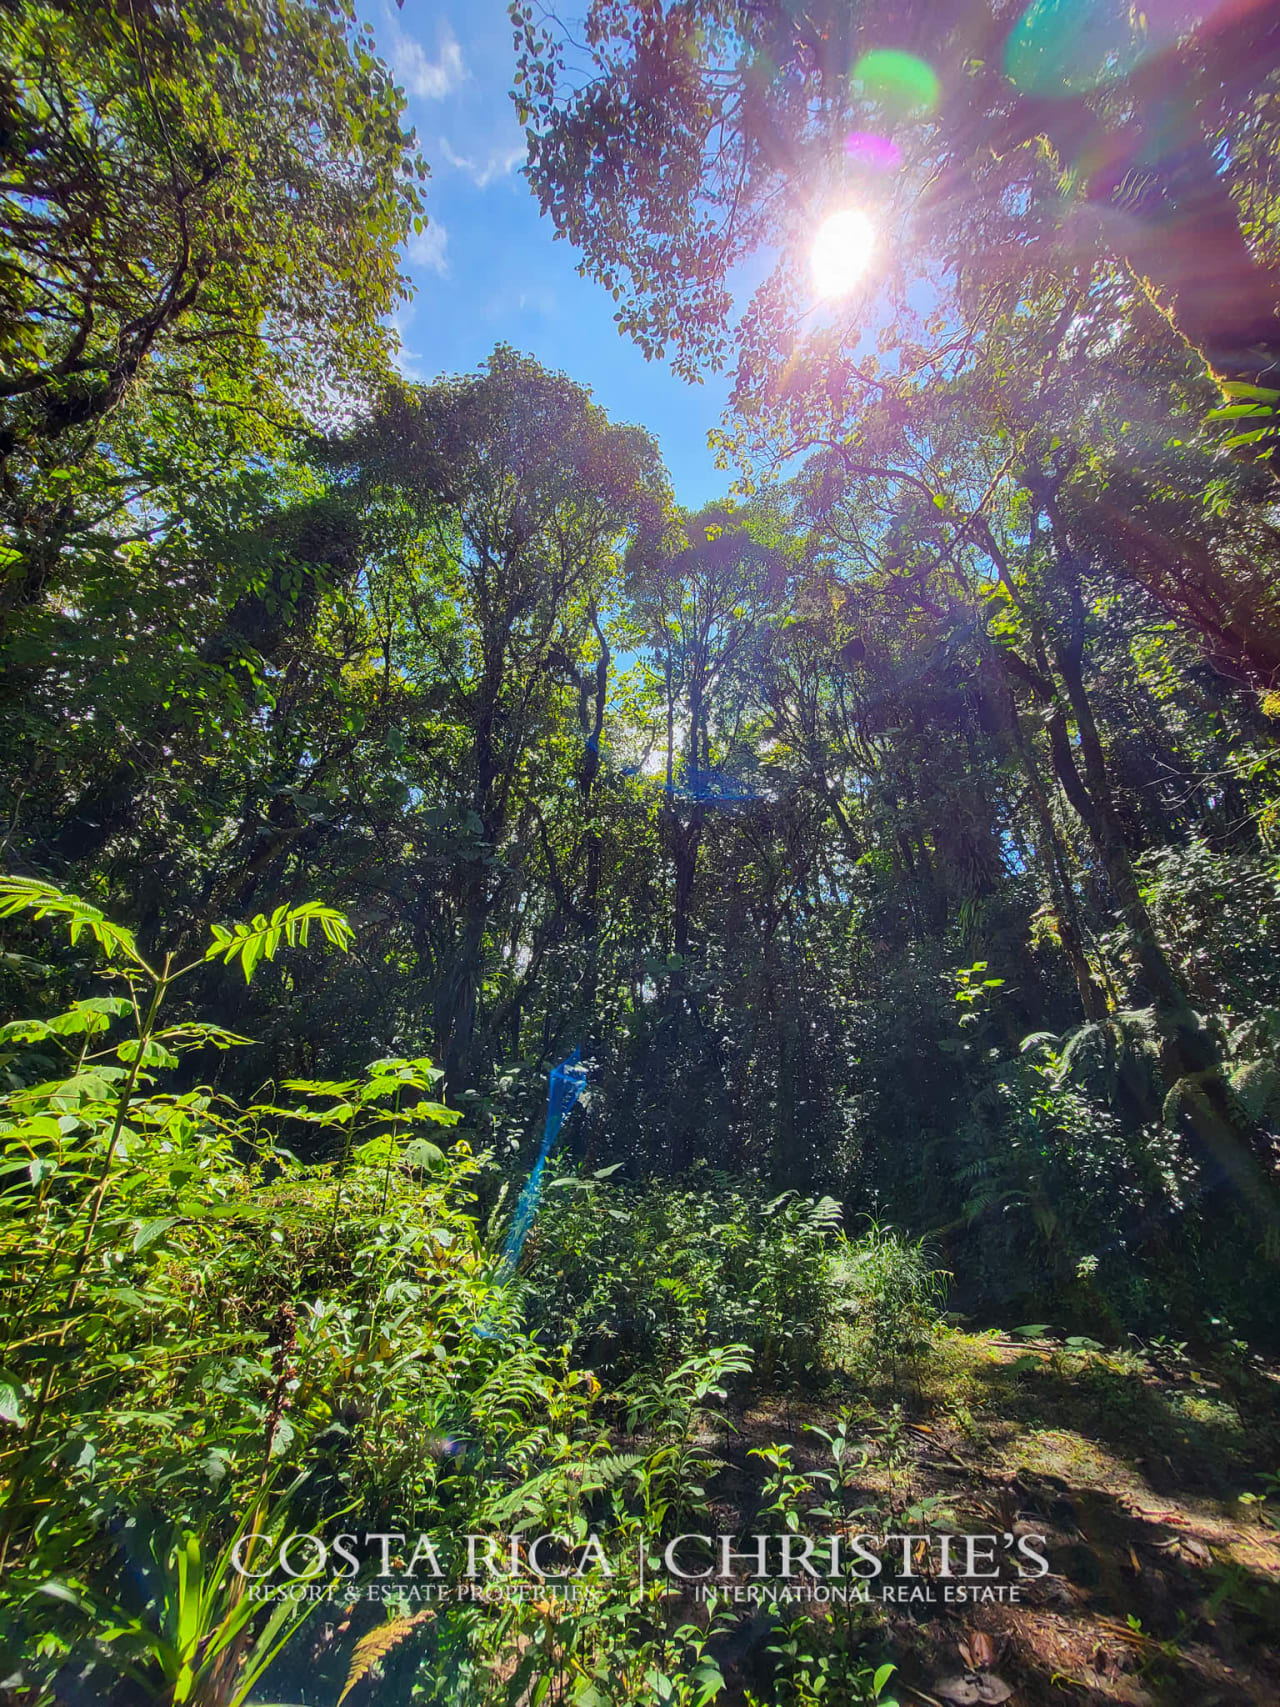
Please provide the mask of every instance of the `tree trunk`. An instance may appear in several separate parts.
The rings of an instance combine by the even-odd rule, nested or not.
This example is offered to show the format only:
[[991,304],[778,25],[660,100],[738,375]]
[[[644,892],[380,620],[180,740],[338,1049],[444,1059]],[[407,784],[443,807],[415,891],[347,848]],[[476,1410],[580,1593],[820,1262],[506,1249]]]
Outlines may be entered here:
[[1075,978],[1083,1015],[1086,1022],[1098,1022],[1107,1018],[1108,1008],[1105,993],[1095,979],[1088,962],[1081,925],[1070,878],[1048,801],[1042,788],[1035,758],[1022,731],[1014,695],[1006,680],[1007,696],[1006,712],[1012,742],[1028,785],[1028,793],[1040,833],[1045,873],[1054,907],[1064,954]]
[[1056,768],[1065,791],[1082,816],[1114,896],[1143,983],[1150,996],[1162,1043],[1162,1063],[1171,1087],[1172,1114],[1184,1120],[1205,1151],[1265,1230],[1266,1248],[1280,1257],[1280,1202],[1275,1181],[1271,1138],[1249,1117],[1225,1078],[1218,1048],[1192,1008],[1184,988],[1158,940],[1140,890],[1110,786],[1102,746],[1083,681],[1081,641],[1052,644],[1053,658],[1075,716],[1084,777],[1078,771],[1060,712],[1049,725]]
[[705,815],[702,807],[696,804],[691,806],[688,823],[682,823],[674,806],[669,809],[669,821],[674,868],[673,935],[673,952],[686,960],[690,951],[690,924],[698,855]]

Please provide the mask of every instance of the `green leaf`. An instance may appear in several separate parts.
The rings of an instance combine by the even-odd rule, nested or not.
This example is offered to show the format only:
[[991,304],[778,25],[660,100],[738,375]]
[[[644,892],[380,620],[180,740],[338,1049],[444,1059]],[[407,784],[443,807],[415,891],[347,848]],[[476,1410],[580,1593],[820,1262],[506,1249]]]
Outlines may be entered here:
[[157,1039],[173,1045],[176,1049],[191,1049],[210,1047],[222,1050],[234,1047],[252,1046],[253,1040],[214,1024],[205,1022],[185,1022],[162,1029],[154,1034]]
[[725,1687],[725,1679],[717,1662],[713,1658],[703,1657],[690,1669],[690,1681],[699,1686],[699,1692],[695,1699],[695,1707],[707,1707]]
[[49,1022],[49,1031],[56,1035],[93,1035],[106,1030],[110,1022],[108,1016],[77,1002],[71,1009]]
[[457,1124],[462,1118],[461,1111],[451,1109],[444,1105],[434,1101],[421,1101],[404,1111],[404,1117],[429,1121],[438,1124],[449,1126]]
[[437,1145],[423,1138],[415,1138],[406,1144],[401,1154],[404,1161],[411,1167],[434,1168],[445,1161],[444,1153]]
[[88,1610],[84,1600],[65,1584],[56,1579],[49,1579],[37,1587],[34,1592],[71,1605],[82,1610]]
[[1280,401],[1280,389],[1266,388],[1240,381],[1226,381],[1221,384],[1220,388],[1224,396],[1243,399],[1253,399],[1261,401]]
[[149,1300],[134,1288],[123,1286],[104,1288],[97,1296],[122,1308],[126,1314],[141,1314],[155,1308],[155,1299]]
[[0,1368],[0,1420],[19,1427],[24,1426],[27,1420],[27,1414],[25,1408],[25,1388],[17,1376],[6,1370]]
[[133,1240],[132,1247],[135,1254],[144,1250],[156,1242],[173,1226],[180,1220],[178,1216],[171,1215],[154,1219],[145,1223],[140,1227]]
[[1229,450],[1261,442],[1274,437],[1277,429],[1273,427],[1268,427],[1233,435],[1221,441],[1221,449]]
[[144,1044],[133,1038],[120,1044],[115,1051],[117,1058],[126,1063],[131,1063],[140,1057],[142,1066],[155,1066],[168,1069],[178,1066],[178,1057],[154,1039],[148,1039]]
[[36,1019],[9,1021],[0,1028],[0,1040],[20,1043],[41,1041],[51,1036],[51,1026],[46,1022]]
[[277,1421],[270,1445],[270,1457],[275,1458],[286,1454],[295,1437],[295,1430],[286,1416],[280,1416]]
[[1261,403],[1241,403],[1216,408],[1207,412],[1206,419],[1216,421],[1224,421],[1238,418],[1257,417],[1271,417],[1278,412],[1269,405]]

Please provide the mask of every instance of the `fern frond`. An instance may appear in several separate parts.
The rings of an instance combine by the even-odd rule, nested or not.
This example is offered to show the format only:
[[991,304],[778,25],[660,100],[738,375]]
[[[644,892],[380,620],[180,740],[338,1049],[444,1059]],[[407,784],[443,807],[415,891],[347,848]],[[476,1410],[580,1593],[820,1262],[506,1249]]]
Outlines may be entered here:
[[1074,1029],[1064,1038],[1059,1057],[1059,1071],[1064,1080],[1070,1076],[1078,1059],[1087,1046],[1097,1040],[1104,1038],[1107,1027],[1091,1021]]
[[392,1620],[365,1635],[356,1645],[345,1685],[337,1703],[339,1707],[376,1664],[386,1657],[417,1626],[434,1615],[433,1609],[425,1609],[409,1617]]
[[601,1486],[610,1486],[629,1473],[643,1461],[639,1454],[608,1454],[590,1461],[590,1470],[593,1476],[601,1478]]

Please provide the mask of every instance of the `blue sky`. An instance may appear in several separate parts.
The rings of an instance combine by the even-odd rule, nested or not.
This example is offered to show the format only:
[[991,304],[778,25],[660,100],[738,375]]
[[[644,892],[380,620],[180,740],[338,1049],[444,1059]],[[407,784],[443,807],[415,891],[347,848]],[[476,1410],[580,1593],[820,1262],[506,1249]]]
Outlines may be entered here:
[[647,362],[636,347],[616,331],[612,296],[575,272],[577,254],[565,243],[556,241],[519,169],[524,159],[523,135],[508,97],[513,67],[512,35],[504,0],[407,0],[399,12],[391,0],[364,0],[363,13],[376,32],[379,49],[408,95],[409,115],[433,174],[426,190],[431,226],[408,246],[405,266],[417,289],[412,303],[398,318],[404,372],[417,379],[472,370],[502,340],[586,385],[615,419],[642,424],[658,438],[679,501],[693,508],[725,493],[731,476],[715,469],[705,439],[722,415],[729,387],[722,374],[690,387],[661,364]]

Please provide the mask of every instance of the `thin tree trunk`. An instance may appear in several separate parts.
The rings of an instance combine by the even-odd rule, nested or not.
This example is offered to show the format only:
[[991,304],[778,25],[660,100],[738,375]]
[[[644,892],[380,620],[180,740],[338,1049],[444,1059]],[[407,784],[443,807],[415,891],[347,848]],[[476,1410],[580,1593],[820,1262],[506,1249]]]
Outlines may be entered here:
[[1084,945],[1084,937],[1066,863],[1048,800],[1041,785],[1037,764],[1022,730],[1012,690],[1008,689],[1007,710],[1011,739],[1028,785],[1028,793],[1040,835],[1044,867],[1057,920],[1063,951],[1075,979],[1085,1020],[1091,1022],[1103,1021],[1109,1013],[1105,993],[1094,978]]
[[1084,775],[1082,779],[1063,728],[1049,727],[1058,777],[1085,822],[1127,932],[1131,951],[1151,1000],[1162,1043],[1162,1063],[1176,1099],[1171,1112],[1185,1122],[1266,1232],[1266,1248],[1280,1258],[1280,1197],[1277,1193],[1271,1139],[1247,1114],[1226,1079],[1217,1045],[1201,1022],[1160,943],[1142,896],[1110,785],[1103,750],[1083,680],[1081,642],[1052,644],[1053,658],[1076,719]]

